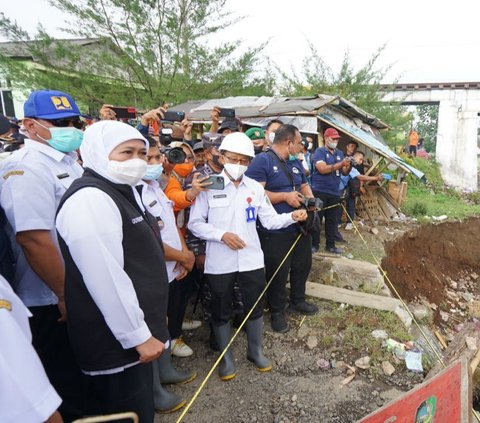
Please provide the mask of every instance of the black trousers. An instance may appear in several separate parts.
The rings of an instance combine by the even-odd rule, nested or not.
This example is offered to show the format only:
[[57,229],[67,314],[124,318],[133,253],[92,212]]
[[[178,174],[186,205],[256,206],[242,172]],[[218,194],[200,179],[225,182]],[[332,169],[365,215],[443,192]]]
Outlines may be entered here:
[[[312,255],[311,248],[312,242],[311,237],[308,233],[307,235],[301,235],[299,240],[295,247],[272,281],[267,293],[267,301],[271,313],[276,313],[283,312],[287,305],[286,284],[288,276],[290,276],[290,303],[297,304],[305,301],[305,291],[306,281],[311,268],[312,260]],[[267,283],[273,275],[298,236],[298,232],[271,233],[269,232],[259,232],[262,249],[264,253],[266,276]]]
[[[212,324],[215,326],[220,326],[229,322],[233,316],[234,306],[234,287],[236,283],[239,288],[244,308],[243,312],[246,314],[252,307],[265,287],[265,269],[257,269],[257,270],[216,275],[212,274],[205,274],[211,293],[211,303]],[[263,301],[260,301],[255,308],[248,320],[254,320],[262,317],[262,307]]]
[[182,334],[182,325],[189,299],[192,294],[195,276],[191,271],[186,277],[180,280],[174,279],[169,285],[169,294],[167,314],[168,318],[168,328],[171,339],[178,339]]
[[43,366],[50,381],[62,399],[59,410],[65,422],[70,422],[83,416],[84,400],[83,385],[84,377],[77,363],[70,345],[67,330],[67,323],[58,321],[60,314],[57,305],[42,306],[28,307],[33,315],[29,320],[32,336],[32,343],[39,356]]
[[[139,417],[139,422],[144,423],[153,423],[154,419],[153,386],[153,379],[152,366],[149,362],[148,364],[138,364],[127,369],[121,372],[108,375],[85,376],[86,395],[87,405],[85,414],[91,416],[110,414],[132,411],[136,413]],[[120,422],[131,422],[131,419],[125,419]]]
[[[328,209],[318,211],[318,213],[320,224],[325,217],[325,230],[326,248],[330,248],[335,247],[335,237],[337,221],[338,209],[341,206],[334,207],[330,207],[337,205],[340,201],[340,197],[316,191],[313,191],[314,196],[321,199],[323,202],[323,207]],[[318,248],[320,243],[320,233],[316,233],[313,242],[313,246]]]

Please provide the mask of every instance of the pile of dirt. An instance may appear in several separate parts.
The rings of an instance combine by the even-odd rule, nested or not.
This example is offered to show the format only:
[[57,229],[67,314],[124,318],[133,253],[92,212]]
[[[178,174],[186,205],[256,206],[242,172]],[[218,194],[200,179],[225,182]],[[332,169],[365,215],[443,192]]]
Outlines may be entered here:
[[438,224],[425,225],[406,233],[401,238],[385,244],[386,256],[382,261],[382,266],[393,284],[403,299],[408,302],[423,299],[433,304],[439,305],[444,302],[446,295],[447,280],[458,280],[463,277],[468,279],[470,274],[480,274],[480,220],[480,218],[470,218],[461,222],[455,221]]

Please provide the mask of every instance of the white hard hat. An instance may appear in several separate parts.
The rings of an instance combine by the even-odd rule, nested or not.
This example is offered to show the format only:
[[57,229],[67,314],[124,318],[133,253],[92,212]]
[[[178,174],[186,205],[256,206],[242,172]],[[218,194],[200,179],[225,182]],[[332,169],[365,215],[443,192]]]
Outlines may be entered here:
[[234,153],[245,155],[253,158],[255,156],[253,142],[248,136],[240,132],[237,132],[226,135],[221,144],[219,148],[220,151],[228,151]]

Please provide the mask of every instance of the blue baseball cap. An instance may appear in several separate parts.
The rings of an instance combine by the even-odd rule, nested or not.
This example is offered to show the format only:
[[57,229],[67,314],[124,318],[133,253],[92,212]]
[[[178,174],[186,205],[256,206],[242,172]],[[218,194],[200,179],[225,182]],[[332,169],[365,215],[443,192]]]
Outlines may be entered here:
[[31,93],[24,105],[24,116],[28,117],[46,119],[58,119],[81,116],[79,109],[72,97],[68,94],[60,91],[50,90],[38,90]]

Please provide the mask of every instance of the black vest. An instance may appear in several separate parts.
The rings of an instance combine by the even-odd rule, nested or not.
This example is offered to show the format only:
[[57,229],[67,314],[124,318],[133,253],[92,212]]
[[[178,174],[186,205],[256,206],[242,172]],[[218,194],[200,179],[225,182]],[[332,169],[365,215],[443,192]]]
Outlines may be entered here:
[[[162,244],[158,225],[148,212],[144,213],[139,207],[130,186],[121,184],[114,184],[87,168],[82,177],[74,181],[61,200],[57,213],[69,197],[79,190],[86,187],[94,187],[104,192],[112,198],[118,208],[122,218],[124,263],[124,270],[131,279],[146,323],[153,336],[164,342],[169,338],[166,317],[168,297],[168,281]],[[123,366],[139,360],[139,356],[135,348],[124,349],[116,339],[107,325],[103,316],[85,286],[82,275],[76,265],[64,240],[59,236],[59,243],[65,263],[65,300],[67,309],[69,334],[74,351],[81,369],[85,371],[105,370]]]

